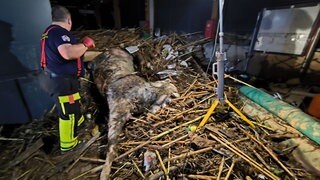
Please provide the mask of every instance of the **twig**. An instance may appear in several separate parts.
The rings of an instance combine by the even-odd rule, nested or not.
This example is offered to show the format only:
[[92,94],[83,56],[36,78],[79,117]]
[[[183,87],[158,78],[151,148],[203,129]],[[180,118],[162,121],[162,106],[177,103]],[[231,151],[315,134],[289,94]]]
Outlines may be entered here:
[[129,164],[131,163],[127,162],[125,163],[113,173],[113,176],[119,172],[121,170],[127,165],[131,165]]
[[8,169],[15,166],[20,163],[26,159],[31,157],[32,153],[33,154],[41,148],[44,144],[42,140],[43,139],[40,139],[38,140],[29,148],[23,152],[18,156],[14,159],[8,163],[7,167]]
[[144,179],[145,179],[145,177],[139,168],[133,160],[132,161],[132,162],[134,166],[137,170],[140,176]]
[[233,158],[232,163],[229,169],[225,178],[223,179],[228,180],[230,176],[232,171],[235,164],[235,160]]
[[87,174],[92,173],[94,173],[101,170],[103,167],[104,166],[98,166],[81,174],[71,179],[71,180],[75,180],[81,178]]
[[227,78],[233,79],[235,81],[250,87],[255,88],[255,87],[238,79],[233,77],[230,75],[225,74],[224,77]]
[[164,163],[166,162],[175,160],[188,157],[194,155],[209,151],[213,149],[213,147],[206,147],[208,148],[204,148],[196,151],[184,153],[177,156],[175,156],[169,159],[165,159],[164,162]]
[[[167,170],[169,175],[170,171],[170,161],[168,161]],[[171,148],[169,148],[168,153],[168,159],[170,159],[171,153]]]
[[[118,144],[125,146],[128,145],[139,145],[146,142],[147,141],[132,141],[130,142],[124,142]],[[150,144],[172,144],[171,142],[173,141],[169,140],[164,140],[162,141],[151,141]],[[177,142],[176,140],[174,140],[176,144],[177,143],[181,143],[183,144],[187,142],[185,141],[179,141],[180,140],[181,140],[180,138]]]
[[229,142],[227,143],[224,142],[214,135],[210,133],[209,135],[217,141],[226,147],[233,152],[246,161],[253,166],[266,175],[272,179],[276,179],[279,180],[279,178],[273,174],[268,170],[264,168],[250,157],[241,151]]
[[191,179],[198,179],[209,180],[218,179],[214,176],[210,176],[202,175],[192,175],[190,174],[185,176]]
[[[164,172],[163,171],[159,171],[159,172],[152,175],[147,178],[150,180],[158,180],[162,175],[163,177]],[[179,168],[177,166],[173,166],[169,168],[171,169],[168,171],[175,171]]]
[[295,179],[297,179],[297,177],[285,166],[284,165],[276,156],[273,152],[260,141],[259,141],[253,136],[247,132],[242,128],[239,126],[237,127],[251,139],[261,146],[262,148],[266,150],[271,157],[286,171],[289,175]]
[[16,178],[16,180],[20,179],[26,175],[27,174],[33,171],[34,171],[34,169],[30,169],[28,170]]
[[0,137],[0,141],[24,141],[24,139],[16,138],[8,138]]
[[199,121],[203,116],[200,116],[195,119],[188,122],[182,124],[176,127],[163,132],[157,135],[150,138],[151,139],[145,142],[146,143],[141,144],[138,146],[117,157],[114,161],[118,160],[126,156],[132,152],[133,152],[138,149],[148,144],[153,141],[158,139],[163,136],[180,128],[186,126],[195,122]]
[[222,160],[220,164],[219,169],[219,170],[217,178],[217,180],[220,180],[221,174],[223,170],[223,165],[224,167],[225,159],[223,155]]
[[81,155],[81,156],[76,159],[66,170],[67,171],[64,171],[68,173],[74,166],[85,154],[88,150],[86,150],[86,152],[82,154]]
[[257,153],[253,148],[253,152],[257,158],[258,159],[259,159],[262,164],[268,169],[271,170],[270,166],[268,165],[260,155],[261,154]]
[[[67,157],[67,161],[65,158],[60,161],[56,166],[57,166],[57,170],[62,169],[71,162],[75,160],[75,159],[79,159],[79,155],[80,157],[82,153],[88,148],[99,138],[100,134],[100,132],[98,133],[93,137],[79,150],[74,154],[73,153],[71,157]],[[68,167],[69,171],[72,167],[69,169]],[[73,165],[74,164],[70,165],[73,166]]]
[[160,163],[160,165],[162,169],[165,174],[167,180],[169,180],[169,178],[167,170],[165,167],[164,163],[163,162],[160,154],[158,150],[155,151],[157,156]]
[[178,141],[179,141],[185,138],[189,137],[189,135],[187,134],[185,135],[184,135],[168,143],[161,146],[161,148],[168,148],[166,147],[170,146]]
[[195,84],[197,82],[197,78],[199,77],[196,77],[192,83],[187,89],[181,96],[182,97],[184,97],[191,89]]
[[98,162],[105,163],[105,160],[103,159],[96,159],[84,157],[80,157],[80,160],[85,161],[94,162]]
[[131,149],[128,151],[117,157],[116,157],[114,161],[116,161],[122,158],[135,151],[138,149],[139,149],[150,143],[152,141],[148,140],[150,141],[145,141],[147,142],[143,143],[136,147]]

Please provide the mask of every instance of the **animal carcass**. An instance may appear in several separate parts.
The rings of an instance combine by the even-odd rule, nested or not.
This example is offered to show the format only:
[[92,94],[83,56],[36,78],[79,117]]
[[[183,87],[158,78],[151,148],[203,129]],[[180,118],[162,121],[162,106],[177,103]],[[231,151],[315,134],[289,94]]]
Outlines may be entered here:
[[171,100],[172,97],[178,97],[179,95],[176,87],[167,80],[152,82],[147,82],[142,78],[135,74],[133,62],[133,57],[123,50],[114,48],[105,52],[97,58],[94,64],[94,81],[99,91],[107,100],[109,108],[108,135],[108,145],[105,166],[101,174],[101,179],[108,179],[110,173],[112,161],[113,161],[116,155],[116,150],[115,148],[118,142],[118,138],[122,131],[125,122],[130,118],[131,114],[139,113],[143,112],[147,109],[154,113]]

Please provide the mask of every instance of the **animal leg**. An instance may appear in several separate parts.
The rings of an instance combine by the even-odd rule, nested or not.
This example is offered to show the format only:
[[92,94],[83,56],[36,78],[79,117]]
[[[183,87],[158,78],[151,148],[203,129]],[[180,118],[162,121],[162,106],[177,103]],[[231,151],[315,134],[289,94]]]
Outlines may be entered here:
[[105,164],[100,175],[100,180],[108,180],[110,177],[111,169],[113,160],[114,160],[117,154],[117,150],[116,148],[118,141],[119,137],[122,132],[123,127],[126,121],[129,119],[130,115],[130,111],[128,106],[124,103],[113,103],[115,104],[110,110],[109,120],[108,127],[108,142],[106,158]]

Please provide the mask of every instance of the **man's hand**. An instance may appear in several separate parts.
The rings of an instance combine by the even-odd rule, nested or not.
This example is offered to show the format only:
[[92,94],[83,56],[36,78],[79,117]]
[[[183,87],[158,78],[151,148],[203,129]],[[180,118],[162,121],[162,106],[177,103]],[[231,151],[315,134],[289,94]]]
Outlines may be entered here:
[[88,48],[94,48],[95,47],[95,43],[93,39],[87,36],[83,38],[82,42],[84,45],[85,46]]

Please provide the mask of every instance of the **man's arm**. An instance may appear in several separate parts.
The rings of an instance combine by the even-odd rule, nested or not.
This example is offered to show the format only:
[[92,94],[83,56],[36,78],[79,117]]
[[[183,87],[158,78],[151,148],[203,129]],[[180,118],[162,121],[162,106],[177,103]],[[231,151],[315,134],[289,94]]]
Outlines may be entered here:
[[58,50],[60,54],[63,58],[67,60],[71,60],[76,59],[82,56],[88,49],[89,48],[93,48],[95,47],[95,43],[94,40],[87,36],[83,38],[82,43],[78,44],[60,44],[62,45],[58,46]]
[[58,45],[58,50],[60,54],[63,58],[67,60],[71,60],[76,59],[82,56],[87,50],[88,49],[84,44],[80,43],[81,44],[73,44],[75,45],[69,44],[63,44],[59,46]]

